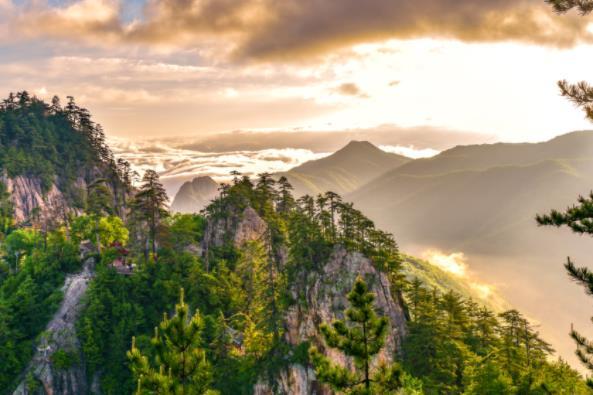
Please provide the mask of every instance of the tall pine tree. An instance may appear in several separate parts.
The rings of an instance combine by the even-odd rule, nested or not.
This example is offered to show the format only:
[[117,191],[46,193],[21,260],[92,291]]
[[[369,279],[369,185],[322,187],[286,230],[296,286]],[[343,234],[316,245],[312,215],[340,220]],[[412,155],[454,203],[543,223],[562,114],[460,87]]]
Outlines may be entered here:
[[[549,214],[536,216],[536,220],[539,225],[560,227],[567,226],[574,232],[581,235],[586,234],[593,236],[593,192],[588,197],[580,196],[577,205],[568,208],[563,212],[552,210]],[[593,122],[593,87],[585,81],[572,84],[563,79],[558,84],[561,94],[585,112],[587,119]],[[586,294],[593,295],[593,273],[586,267],[577,268],[569,257],[564,265],[570,277],[585,288]],[[583,363],[589,370],[593,372],[593,343],[572,328],[570,333],[577,346],[576,354]],[[574,8],[584,16],[593,12],[593,0],[545,0],[558,12],[563,14]],[[593,388],[593,380],[589,379],[588,385]]]
[[346,355],[353,358],[357,371],[353,372],[346,368],[333,363],[313,346],[310,350],[310,356],[319,380],[330,385],[334,390],[350,394],[382,394],[394,391],[401,386],[401,372],[397,363],[390,366],[383,365],[378,367],[375,372],[371,372],[371,363],[373,359],[383,348],[388,327],[388,322],[386,318],[377,316],[373,306],[375,295],[368,291],[367,285],[362,278],[358,277],[348,297],[351,306],[345,313],[350,326],[344,320],[336,320],[330,325],[322,324],[320,330],[328,346],[340,350]]
[[145,221],[149,229],[149,238],[146,239],[145,252],[146,261],[148,257],[148,245],[150,242],[153,257],[156,261],[157,257],[157,232],[163,218],[168,215],[167,207],[168,197],[164,188],[160,182],[158,174],[153,170],[147,170],[143,176],[142,183],[134,199],[133,208],[138,216]]

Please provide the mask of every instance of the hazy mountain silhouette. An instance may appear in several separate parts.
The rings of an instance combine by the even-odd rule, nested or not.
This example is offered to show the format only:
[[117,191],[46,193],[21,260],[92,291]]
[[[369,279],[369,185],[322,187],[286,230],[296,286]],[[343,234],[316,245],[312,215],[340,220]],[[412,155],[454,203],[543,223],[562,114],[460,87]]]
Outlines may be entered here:
[[213,198],[218,194],[218,183],[208,176],[195,177],[192,181],[185,182],[180,188],[171,205],[171,210],[175,212],[188,213],[196,213],[208,205]]
[[590,304],[582,290],[569,281],[562,265],[568,255],[580,264],[588,264],[593,245],[590,238],[579,237],[563,229],[539,228],[534,216],[554,208],[562,209],[575,203],[578,195],[588,194],[593,188],[593,132],[575,132],[555,138],[547,142],[534,144],[504,144],[458,146],[429,159],[419,159],[391,170],[344,196],[377,223],[378,227],[392,232],[403,250],[415,254],[420,254],[427,248],[437,248],[447,252],[460,251],[466,254],[473,270],[484,280],[500,285],[501,294],[514,306],[541,323],[541,330],[554,344],[564,358],[579,366],[574,357],[574,345],[567,334],[571,323],[583,328],[589,326]]
[[295,195],[299,196],[306,194],[314,195],[328,191],[332,191],[343,194],[353,191],[367,182],[391,169],[398,167],[410,161],[407,157],[383,151],[367,141],[352,141],[346,146],[329,156],[318,160],[308,162],[279,175],[285,175],[289,180],[295,189]]

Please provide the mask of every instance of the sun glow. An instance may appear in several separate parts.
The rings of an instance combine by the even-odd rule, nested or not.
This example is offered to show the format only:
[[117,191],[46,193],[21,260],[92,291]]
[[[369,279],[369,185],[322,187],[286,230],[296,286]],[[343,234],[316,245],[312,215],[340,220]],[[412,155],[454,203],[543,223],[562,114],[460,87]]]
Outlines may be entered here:
[[423,258],[432,264],[447,272],[459,277],[467,277],[467,264],[465,255],[461,252],[455,252],[448,255],[436,250],[428,250],[423,254]]

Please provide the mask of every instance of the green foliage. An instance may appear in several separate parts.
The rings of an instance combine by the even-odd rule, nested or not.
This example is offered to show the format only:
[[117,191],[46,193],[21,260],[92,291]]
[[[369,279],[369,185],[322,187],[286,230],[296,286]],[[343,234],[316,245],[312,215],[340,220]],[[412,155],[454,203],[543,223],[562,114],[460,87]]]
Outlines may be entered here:
[[[568,208],[563,212],[556,210],[552,210],[549,214],[536,216],[536,220],[539,225],[555,226],[556,227],[566,226],[576,233],[581,234],[593,235],[593,192],[587,197],[580,196],[578,199],[578,204]],[[578,268],[569,257],[564,265],[570,277],[584,288],[587,294],[593,295],[593,272],[588,268],[584,267]],[[570,334],[577,346],[576,354],[583,364],[591,371],[593,371],[593,343],[588,339],[572,328]],[[589,380],[588,384],[593,388],[593,381]]]
[[401,387],[401,368],[396,364],[390,366],[382,365],[377,368],[375,372],[371,374],[371,363],[374,356],[380,352],[384,345],[388,322],[385,317],[377,317],[373,305],[375,295],[369,292],[366,283],[359,277],[356,281],[352,290],[348,295],[348,299],[351,305],[345,312],[349,325],[344,321],[338,320],[333,322],[331,326],[323,324],[319,327],[328,346],[339,350],[349,357],[353,358],[357,371],[352,373],[348,368],[337,365],[318,351],[316,347],[310,348],[310,356],[319,380],[330,385],[334,390],[352,394],[375,394],[392,392]]
[[210,366],[206,359],[206,353],[201,347],[201,335],[203,328],[203,321],[198,311],[192,316],[187,305],[184,301],[183,289],[181,289],[179,303],[175,307],[175,314],[169,319],[165,313],[163,320],[155,330],[155,334],[151,341],[155,355],[153,363],[136,348],[135,340],[132,341],[132,348],[127,354],[131,364],[131,368],[138,383],[136,394],[162,393],[169,394],[203,394],[207,392],[211,377]]
[[11,95],[0,104],[0,147],[0,167],[6,171],[9,177],[24,176],[37,177],[40,181],[43,189],[47,191],[57,177],[67,195],[77,195],[74,183],[81,170],[99,165],[114,169],[114,164],[111,152],[105,143],[105,136],[100,126],[93,123],[87,110],[76,105],[72,97],[63,109],[56,96],[50,106],[24,91]]
[[206,220],[202,216],[194,214],[183,214],[177,213],[169,218],[168,227],[168,233],[171,239],[166,241],[169,245],[174,244],[174,245],[186,248],[190,246],[199,244],[202,238],[206,224]]
[[71,351],[57,350],[51,357],[51,361],[54,367],[59,370],[66,370],[79,363],[79,359],[77,354]]
[[[52,232],[48,236],[47,246],[44,246],[37,231],[20,229],[11,233],[2,245],[3,259],[12,269],[6,278],[0,278],[0,362],[0,388],[8,390],[31,358],[37,336],[43,331],[51,316],[58,307],[62,297],[61,288],[66,274],[81,269],[77,245],[67,240],[61,231]],[[18,257],[18,264],[14,261]]]
[[[154,259],[157,260],[157,233],[161,225],[161,221],[168,216],[168,211],[166,210],[168,199],[166,192],[162,184],[160,183],[158,174],[152,170],[147,170],[143,176],[142,183],[132,202],[132,213],[137,225],[141,226],[145,223],[149,231],[142,239],[145,243],[144,253],[145,261],[148,261],[148,244],[152,246],[152,254]],[[142,228],[140,228],[140,234],[144,233]]]
[[118,216],[99,217],[83,215],[75,218],[71,221],[71,234],[72,240],[78,244],[83,241],[88,240],[92,241],[96,244],[98,239],[99,243],[104,246],[111,246],[113,243],[118,242],[124,245],[128,242],[129,232],[122,220]]
[[584,394],[589,393],[582,377],[565,364],[548,362],[553,351],[549,344],[542,340],[527,319],[515,310],[509,310],[497,316],[485,308],[450,291],[443,294],[427,289],[417,280],[411,283],[406,293],[406,298],[411,318],[408,326],[409,332],[403,343],[404,368],[414,376],[422,380],[424,390],[428,393],[506,394],[547,393],[545,389],[571,388],[567,393]]

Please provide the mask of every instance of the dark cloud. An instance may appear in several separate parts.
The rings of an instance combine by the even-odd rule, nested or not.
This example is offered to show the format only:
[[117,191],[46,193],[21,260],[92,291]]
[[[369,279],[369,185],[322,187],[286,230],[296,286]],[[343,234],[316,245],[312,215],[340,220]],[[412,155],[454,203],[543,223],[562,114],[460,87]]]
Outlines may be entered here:
[[297,60],[310,55],[330,51],[342,46],[382,39],[397,38],[403,39],[425,37],[451,38],[471,42],[491,42],[513,40],[556,46],[570,46],[582,40],[589,41],[591,36],[587,29],[588,20],[575,14],[559,16],[541,0],[286,0],[151,0],[146,6],[142,20],[124,25],[120,16],[121,9],[115,0],[82,0],[66,8],[56,9],[52,8],[20,10],[14,19],[18,29],[24,26],[29,34],[48,35],[71,39],[82,38],[103,39],[99,42],[132,42],[149,44],[158,43],[187,46],[199,46],[209,40],[226,39],[229,44],[228,48],[217,47],[222,54],[230,52],[240,59],[258,59],[281,58]]
[[334,90],[338,93],[342,95],[351,96],[362,98],[368,98],[369,96],[363,91],[361,89],[357,84],[353,83],[344,83],[340,85]]
[[275,4],[275,17],[249,37],[241,49],[244,56],[259,57],[278,57],[291,56],[296,53],[306,53],[325,50],[337,46],[378,39],[395,38],[438,37],[459,39],[465,41],[490,41],[517,40],[561,46],[570,45],[590,35],[586,30],[587,21],[576,16],[558,17],[543,1],[535,0],[347,0],[336,1],[316,0],[284,0]]

